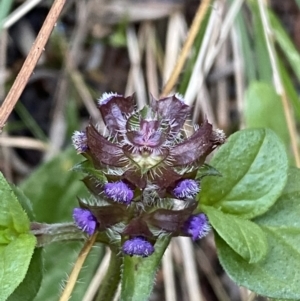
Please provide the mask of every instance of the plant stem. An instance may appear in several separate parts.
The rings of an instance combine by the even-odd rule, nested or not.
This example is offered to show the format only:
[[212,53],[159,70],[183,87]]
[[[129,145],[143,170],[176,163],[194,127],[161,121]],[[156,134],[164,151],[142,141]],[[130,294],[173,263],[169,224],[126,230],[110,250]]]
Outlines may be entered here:
[[0,109],[0,132],[5,124],[10,114],[17,102],[27,83],[29,78],[33,71],[42,53],[52,31],[62,10],[66,0],[55,0],[50,10],[38,35],[23,65],[18,75],[9,92]]
[[187,57],[196,37],[199,30],[201,24],[204,19],[206,13],[207,13],[211,0],[203,0],[199,6],[190,29],[186,40],[184,44],[180,54],[177,62],[169,79],[165,85],[165,86],[162,93],[161,92],[161,96],[166,96],[171,92],[177,81],[181,71],[183,67]]
[[81,269],[85,260],[96,240],[98,232],[95,232],[86,242],[83,247],[77,259],[69,278],[65,288],[59,300],[60,301],[68,301],[70,297],[76,282]]
[[[86,239],[86,235],[79,229],[77,227],[74,223],[61,223],[51,224],[32,222],[30,228],[31,226],[31,233],[37,238],[37,243],[36,247],[43,247],[50,244],[55,242],[80,240],[82,241]],[[99,242],[107,244],[109,240],[108,241],[107,235],[103,232],[97,234],[97,242]]]
[[97,296],[96,301],[108,301],[113,300],[114,297],[118,288],[119,283],[121,278],[121,265],[123,262],[123,256],[118,255],[113,251],[112,250],[110,260],[109,267],[103,280],[100,286],[98,295]]
[[84,240],[85,236],[82,231],[77,228],[73,223],[67,223],[47,224],[39,223],[33,222],[35,223],[31,223],[31,233],[36,236],[37,240],[37,247],[43,247],[54,242],[57,242],[67,240]]
[[146,258],[139,257],[135,256],[125,256],[124,259],[122,278],[121,301],[135,301],[148,300],[151,294],[155,280],[156,272],[161,262],[162,257],[166,249],[170,242],[171,238],[170,236],[165,236],[158,239],[155,244],[155,252],[150,256]]

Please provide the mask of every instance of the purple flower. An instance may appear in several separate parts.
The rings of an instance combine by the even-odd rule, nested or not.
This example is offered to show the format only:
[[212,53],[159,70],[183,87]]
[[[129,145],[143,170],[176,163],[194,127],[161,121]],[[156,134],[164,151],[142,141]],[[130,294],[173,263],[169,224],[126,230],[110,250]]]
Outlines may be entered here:
[[106,183],[104,186],[104,191],[107,197],[108,197],[119,203],[129,204],[133,198],[134,197],[134,193],[133,192],[123,181],[118,181],[120,182]]
[[154,251],[154,248],[152,244],[143,237],[142,236],[138,236],[132,238],[128,240],[123,244],[122,249],[123,253],[130,256],[138,256],[147,257],[151,255]]
[[192,198],[200,191],[200,187],[198,182],[194,180],[190,179],[184,179],[177,184],[173,191],[174,195],[178,198],[180,199],[187,198]]
[[187,235],[192,237],[193,241],[200,239],[206,236],[210,230],[210,226],[206,215],[202,213],[200,214],[191,216],[185,223],[183,228],[183,232]]
[[82,131],[75,131],[72,137],[73,144],[77,152],[77,153],[81,153],[86,152],[88,147],[87,144],[87,139],[86,132]]
[[167,189],[183,178],[184,170],[189,166],[189,172],[196,171],[203,162],[208,154],[225,141],[225,135],[221,132],[216,132],[206,119],[201,126],[195,130],[191,136],[185,138],[183,134],[183,126],[191,110],[189,106],[185,104],[182,97],[177,94],[157,100],[152,98],[150,105],[138,110],[135,104],[134,96],[125,97],[114,93],[106,93],[100,98],[98,106],[108,131],[108,135],[102,135],[91,123],[86,130],[88,150],[92,161],[99,168],[105,167],[115,172],[123,169],[122,178],[140,189],[144,189],[149,181],[161,189]]
[[97,220],[89,210],[80,208],[74,208],[73,213],[73,218],[75,223],[78,228],[90,235],[91,235],[95,232],[97,225]]

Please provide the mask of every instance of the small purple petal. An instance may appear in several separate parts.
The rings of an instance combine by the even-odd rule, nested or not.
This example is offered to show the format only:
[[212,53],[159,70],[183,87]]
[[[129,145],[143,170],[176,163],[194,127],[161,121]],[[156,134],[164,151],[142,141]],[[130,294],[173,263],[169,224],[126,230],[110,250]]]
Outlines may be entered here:
[[103,105],[107,103],[114,97],[123,97],[123,96],[116,93],[110,92],[109,93],[105,92],[105,94],[104,92],[98,101],[98,105],[100,106]]
[[200,187],[198,182],[194,180],[190,179],[183,179],[185,180],[180,181],[174,189],[173,191],[174,195],[178,198],[191,198],[195,196],[200,190]]
[[87,137],[86,132],[82,131],[75,131],[72,137],[73,144],[77,152],[80,153],[86,152],[88,148],[87,143]]
[[152,244],[143,237],[142,236],[138,236],[128,240],[123,244],[122,249],[123,253],[130,256],[138,256],[147,257],[151,255],[154,251],[154,248]]
[[95,232],[97,224],[97,221],[95,217],[89,210],[80,208],[74,208],[73,213],[73,218],[75,223],[78,228],[90,235],[91,235]]
[[104,186],[104,191],[107,196],[108,197],[114,200],[114,201],[126,204],[129,204],[133,198],[134,197],[134,193],[133,192],[124,182],[120,181],[119,182],[107,183]]
[[201,214],[191,216],[185,223],[183,229],[184,233],[187,235],[192,237],[193,241],[200,239],[206,236],[210,230],[211,228],[208,221],[207,217],[205,214],[201,213]]

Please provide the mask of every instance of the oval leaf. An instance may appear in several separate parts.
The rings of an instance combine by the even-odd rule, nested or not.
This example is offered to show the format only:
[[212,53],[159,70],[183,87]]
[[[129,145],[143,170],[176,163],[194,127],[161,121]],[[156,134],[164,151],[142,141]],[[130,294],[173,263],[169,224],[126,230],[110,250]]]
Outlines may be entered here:
[[286,299],[300,299],[300,292],[299,288],[300,278],[300,218],[300,190],[299,186],[300,180],[300,169],[292,169],[289,175],[289,181],[281,197],[271,209],[264,215],[255,220],[266,234],[269,246],[269,251],[265,259],[258,264],[250,264],[231,249],[220,236],[216,235],[216,240],[220,262],[229,275],[237,284],[242,285],[259,294],[273,298]]
[[33,235],[29,234],[20,234],[15,240],[11,241],[8,245],[0,246],[0,301],[5,301],[13,292],[23,280],[27,272],[34,249],[36,243],[36,239]]
[[42,252],[42,248],[36,248],[32,257],[28,270],[24,279],[17,288],[7,300],[8,301],[32,301],[37,294],[41,284],[43,275],[43,267]]
[[248,129],[236,133],[229,137],[228,142],[223,145],[209,163],[222,174],[222,177],[207,177],[202,180],[202,190],[200,193],[201,204],[212,206],[221,210],[226,213],[237,215],[243,218],[251,219],[264,213],[275,203],[286,183],[288,162],[284,146],[275,133],[267,129]]
[[266,256],[268,248],[267,241],[264,232],[254,223],[250,221],[242,219],[233,215],[225,214],[218,210],[212,207],[204,206],[201,207],[208,217],[210,223],[224,241],[237,253],[244,258],[247,262],[252,263],[258,262]]

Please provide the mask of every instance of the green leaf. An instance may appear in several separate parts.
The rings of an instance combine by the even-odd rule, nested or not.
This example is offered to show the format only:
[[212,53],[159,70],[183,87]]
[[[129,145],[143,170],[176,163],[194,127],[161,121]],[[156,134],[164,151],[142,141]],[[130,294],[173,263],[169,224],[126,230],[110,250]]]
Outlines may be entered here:
[[245,120],[247,128],[255,128],[260,127],[272,129],[281,139],[287,147],[290,143],[289,134],[283,109],[282,103],[280,98],[277,94],[273,86],[262,82],[252,82],[247,90],[245,94]]
[[16,231],[16,237],[18,233],[25,233],[29,231],[29,220],[26,214],[19,203],[11,188],[1,173],[0,174],[0,230],[4,230],[9,229],[11,234],[14,231]]
[[42,281],[43,273],[42,249],[39,248],[35,250],[30,263],[28,270],[24,279],[13,293],[6,301],[32,301],[38,292]]
[[236,252],[245,259],[248,263],[255,263],[260,261],[266,256],[268,248],[267,241],[264,232],[254,223],[250,221],[242,219],[233,215],[225,214],[218,210],[212,207],[204,206],[201,207],[208,217],[210,223],[224,241]]
[[236,133],[230,136],[227,142],[217,151],[210,164],[218,170],[222,175],[222,177],[205,177],[202,181],[202,189],[200,193],[200,198],[201,204],[212,206],[226,213],[237,215],[243,218],[249,219],[260,215],[266,212],[276,201],[284,187],[287,179],[287,171],[288,163],[287,158],[283,144],[271,130],[265,129],[248,129]]
[[265,259],[257,264],[249,264],[229,247],[222,238],[216,235],[216,241],[220,261],[226,271],[229,275],[237,284],[242,285],[259,294],[273,298],[286,299],[300,299],[300,292],[299,288],[300,278],[300,218],[300,190],[299,186],[300,180],[300,170],[295,168],[290,169],[287,185],[281,196],[274,206],[264,215],[254,220],[262,229],[266,234],[269,246],[269,251]]
[[36,242],[36,240],[34,236],[30,234],[20,234],[18,237],[5,246],[1,245],[0,248],[0,301],[5,301],[13,292],[23,280],[27,272],[34,249]]
[[[81,176],[77,173],[71,171],[72,167],[82,161],[82,156],[76,154],[75,149],[68,149],[55,158],[42,165],[25,181],[21,185],[25,195],[31,200],[33,208],[37,221],[51,223],[63,222],[72,220],[72,212],[73,208],[78,206],[77,197],[84,197],[88,195],[86,187],[80,180]],[[82,247],[82,242],[71,242],[67,243],[55,243],[45,247],[44,258],[44,268],[46,272],[44,275],[42,285],[34,301],[51,301],[59,296],[63,285],[63,281],[67,279],[67,274],[72,270],[72,265],[75,261]],[[91,255],[87,258],[85,266],[89,268],[83,268],[78,278],[84,281],[78,281],[70,301],[81,301],[102,257],[103,252],[101,247],[91,249]]]
[[121,301],[135,301],[148,300],[152,291],[153,286],[155,281],[154,280],[158,266],[165,251],[170,241],[170,237],[165,237],[158,239],[155,245],[155,252],[150,256],[146,258],[143,258],[135,256],[124,256],[124,268],[122,278]]
[[30,201],[20,188],[14,185],[11,185],[11,188],[16,197],[17,197],[18,201],[22,207],[25,211],[30,220],[30,221],[34,221],[36,219],[34,214],[32,205]]

